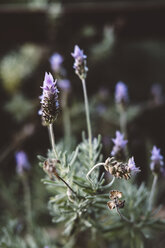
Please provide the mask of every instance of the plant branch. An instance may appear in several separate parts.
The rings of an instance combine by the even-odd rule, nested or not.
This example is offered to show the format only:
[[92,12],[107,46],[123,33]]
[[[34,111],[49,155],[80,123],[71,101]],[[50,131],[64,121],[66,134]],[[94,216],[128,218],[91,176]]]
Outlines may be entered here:
[[50,124],[48,127],[50,139],[52,147],[52,149],[54,153],[56,159],[58,160],[58,157],[55,145],[55,141],[53,129],[53,124]]

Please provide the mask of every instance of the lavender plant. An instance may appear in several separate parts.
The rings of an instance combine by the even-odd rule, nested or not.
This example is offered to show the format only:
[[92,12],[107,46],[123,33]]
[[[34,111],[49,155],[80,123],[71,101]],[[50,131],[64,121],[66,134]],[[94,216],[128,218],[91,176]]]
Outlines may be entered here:
[[[109,157],[104,160],[101,151],[102,147],[101,136],[93,137],[92,132],[88,100],[86,86],[87,68],[86,61],[87,57],[80,48],[76,45],[72,54],[75,61],[73,68],[80,79],[82,83],[83,89],[88,137],[83,131],[81,143],[76,146],[73,152],[67,151],[59,144],[55,145],[53,130],[53,125],[56,119],[58,110],[59,109],[57,84],[50,73],[45,75],[43,86],[43,93],[41,97],[41,112],[43,124],[48,126],[52,148],[48,150],[47,159],[39,155],[40,165],[46,173],[46,177],[42,181],[52,193],[48,206],[53,219],[57,226],[61,223],[63,231],[58,240],[59,247],[79,247],[109,247],[110,244],[113,247],[144,247],[153,230],[156,229],[162,230],[165,226],[165,222],[156,218],[156,211],[153,207],[153,202],[155,183],[150,192],[143,183],[138,187],[134,182],[134,175],[140,172],[140,168],[135,165],[134,157],[128,158],[125,149],[128,141],[124,139],[124,133],[116,132],[116,137],[113,141],[114,145]],[[116,90],[116,102],[124,107],[128,99],[126,87],[120,84],[121,89]],[[163,163],[163,158],[155,147],[152,153],[152,171],[154,171],[157,164],[162,169]],[[103,172],[100,168],[104,168]],[[111,187],[115,184],[115,188]]]

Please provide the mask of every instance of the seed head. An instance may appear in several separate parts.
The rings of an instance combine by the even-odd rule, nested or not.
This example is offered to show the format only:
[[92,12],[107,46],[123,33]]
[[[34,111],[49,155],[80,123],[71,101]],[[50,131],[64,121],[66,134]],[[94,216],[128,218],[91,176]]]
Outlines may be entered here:
[[45,159],[43,166],[43,170],[47,173],[51,180],[52,178],[53,180],[53,176],[54,176],[59,179],[59,177],[57,171],[56,172],[57,163],[60,163],[60,161],[55,159],[47,159],[46,161]]
[[127,163],[119,162],[113,157],[109,158],[107,158],[107,161],[106,159],[104,166],[105,170],[109,172],[109,173],[117,178],[122,179],[122,178],[127,180],[130,179],[131,175],[131,170]]
[[115,208],[123,208],[125,203],[126,202],[118,199],[122,198],[122,192],[116,190],[112,190],[111,192],[110,190],[110,194],[109,196],[111,200],[112,201],[107,202],[107,204],[110,210],[114,209]]

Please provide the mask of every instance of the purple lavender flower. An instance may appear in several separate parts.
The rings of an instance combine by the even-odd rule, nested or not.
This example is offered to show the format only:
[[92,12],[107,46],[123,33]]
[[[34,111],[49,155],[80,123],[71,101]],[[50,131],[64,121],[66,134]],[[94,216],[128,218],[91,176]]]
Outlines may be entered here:
[[116,137],[117,138],[113,139],[112,140],[114,144],[113,151],[112,149],[111,155],[115,157],[120,159],[124,157],[125,148],[128,141],[126,140],[124,140],[124,134],[123,134],[118,131],[116,131]]
[[161,104],[163,101],[162,90],[162,86],[160,84],[156,83],[157,84],[153,84],[151,88],[151,93],[153,97],[154,103],[157,104]]
[[50,61],[52,71],[56,72],[55,73],[60,71],[61,67],[62,64],[64,59],[63,58],[59,53],[55,53],[50,57],[49,61]]
[[86,60],[87,56],[82,52],[84,51],[80,49],[78,45],[75,45],[74,50],[73,54],[72,52],[71,54],[72,56],[75,60],[73,67],[75,69],[75,73],[79,76],[81,80],[85,79],[87,74],[88,69],[86,65]]
[[126,104],[128,101],[128,90],[127,86],[122,82],[120,81],[116,84],[115,93],[115,99],[116,103],[122,103]]
[[155,146],[153,146],[153,148],[151,152],[151,159],[150,168],[153,172],[157,173],[162,172],[162,173],[164,172],[164,168],[163,165],[164,167],[163,157],[160,153],[160,149],[159,149]]
[[27,157],[26,153],[22,151],[18,151],[20,152],[16,152],[15,156],[16,162],[16,171],[19,175],[24,174],[22,173],[26,170],[29,170],[30,168],[30,164]]
[[74,57],[72,58],[76,59],[81,58],[81,59],[85,59],[88,57],[82,52],[84,51],[80,49],[78,45],[75,45],[74,50],[74,52],[70,54]]
[[65,79],[60,79],[59,81],[58,79],[57,85],[58,83],[58,87],[64,91],[70,91],[71,85],[69,80]]
[[132,174],[135,174],[141,171],[139,167],[136,167],[135,160],[134,162],[134,157],[131,157],[128,161],[128,166],[130,169]]
[[59,92],[57,88],[57,84],[56,81],[54,81],[53,77],[50,72],[49,75],[46,71],[43,84],[43,88],[42,86],[43,92],[41,96],[40,95],[41,102],[40,100],[41,106],[41,111],[38,111],[42,114],[42,118],[44,125],[48,125],[53,123],[55,120],[57,116],[59,108],[58,95]]

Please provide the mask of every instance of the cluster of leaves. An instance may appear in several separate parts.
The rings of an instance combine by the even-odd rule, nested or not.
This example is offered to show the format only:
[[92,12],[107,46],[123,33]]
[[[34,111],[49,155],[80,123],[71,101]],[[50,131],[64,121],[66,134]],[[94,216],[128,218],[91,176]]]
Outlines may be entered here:
[[47,234],[44,230],[38,227],[34,230],[35,240],[34,240],[33,236],[29,234],[27,235],[23,234],[22,231],[23,226],[15,220],[11,221],[8,222],[7,226],[2,228],[0,234],[0,247],[3,248],[19,248],[17,247],[26,248],[31,248],[46,247],[46,245],[49,245],[49,248],[56,248],[56,247],[53,243],[53,247],[52,244],[51,246],[50,239]]
[[[156,218],[156,210],[154,213],[148,210],[148,200],[150,192],[147,189],[143,183],[139,188],[131,182],[118,179],[117,180],[116,188],[123,191],[126,204],[125,208],[121,210],[124,218],[120,217],[115,210],[108,210],[107,203],[109,199],[109,193],[104,173],[101,173],[99,169],[94,170],[91,176],[91,181],[87,180],[86,175],[93,165],[102,161],[101,150],[101,137],[94,138],[92,145],[92,157],[89,156],[89,143],[83,134],[82,142],[77,146],[76,150],[72,153],[64,151],[61,146],[57,146],[58,155],[60,162],[57,167],[57,170],[60,176],[70,185],[74,192],[68,189],[64,183],[57,179],[52,180],[47,178],[43,180],[44,184],[47,184],[47,189],[51,191],[52,195],[49,202],[49,208],[50,212],[53,217],[53,222],[57,223],[63,230],[60,240],[62,247],[90,247],[107,247],[109,243],[116,245],[122,244],[122,247],[144,247],[148,239],[153,237],[154,229],[163,230],[165,226],[165,222]],[[40,164],[42,167],[45,160],[46,159],[39,156],[40,160],[42,160]],[[50,159],[54,157],[53,153],[49,151],[48,156]]]

